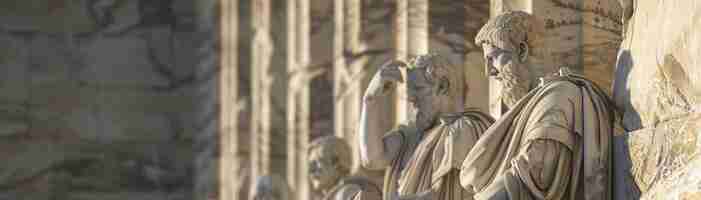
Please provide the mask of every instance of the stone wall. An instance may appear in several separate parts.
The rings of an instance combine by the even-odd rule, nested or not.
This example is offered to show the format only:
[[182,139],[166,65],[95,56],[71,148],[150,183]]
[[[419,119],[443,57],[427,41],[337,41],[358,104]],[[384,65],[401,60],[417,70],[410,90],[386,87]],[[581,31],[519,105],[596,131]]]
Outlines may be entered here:
[[196,51],[203,39],[196,31],[196,13],[193,1],[179,0],[119,0],[115,1],[61,0],[13,0],[0,3],[0,129],[0,199],[191,199],[193,170],[193,137],[205,127],[199,123],[206,119],[195,105],[203,96],[197,92],[207,80],[212,80],[216,73],[198,69],[199,59]]
[[636,186],[644,199],[698,199],[700,194],[701,177],[699,170],[701,143],[699,139],[701,127],[701,70],[698,66],[701,55],[701,17],[701,3],[694,1],[651,1],[625,0],[630,17],[623,16],[627,22],[625,36],[618,57],[614,95],[616,102],[624,111],[624,127],[630,132],[622,137],[629,150],[630,186]]

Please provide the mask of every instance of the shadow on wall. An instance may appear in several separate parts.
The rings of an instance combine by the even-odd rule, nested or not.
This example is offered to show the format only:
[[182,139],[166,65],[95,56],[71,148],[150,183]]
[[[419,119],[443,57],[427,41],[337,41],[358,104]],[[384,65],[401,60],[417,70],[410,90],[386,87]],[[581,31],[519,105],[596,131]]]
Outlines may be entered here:
[[[613,98],[618,108],[623,114],[623,119],[622,123],[626,133],[642,128],[640,114],[634,110],[630,100],[630,90],[627,86],[629,76],[633,65],[633,61],[629,50],[620,50],[618,56],[616,66],[615,76],[613,86]],[[616,134],[613,145],[614,155],[614,178],[613,182],[614,186],[614,199],[621,199],[625,200],[640,199],[641,192],[634,180],[631,172],[632,166],[632,161],[630,157],[630,151],[628,141],[629,134]]]

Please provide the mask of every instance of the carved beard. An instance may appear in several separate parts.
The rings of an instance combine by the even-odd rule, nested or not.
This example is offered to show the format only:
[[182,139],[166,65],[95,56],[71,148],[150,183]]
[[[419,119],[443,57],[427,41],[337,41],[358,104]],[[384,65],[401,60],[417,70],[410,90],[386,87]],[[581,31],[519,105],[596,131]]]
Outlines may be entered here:
[[314,188],[318,189],[323,191],[329,189],[334,186],[340,177],[341,175],[339,171],[337,171],[335,166],[322,166],[319,172],[317,173],[310,173],[311,178],[311,182]]
[[418,130],[421,131],[431,128],[431,125],[433,125],[433,121],[434,109],[430,102],[424,102],[416,102],[422,105],[414,105],[412,104],[408,110],[409,120],[414,122]]
[[529,91],[530,80],[526,70],[518,70],[517,67],[526,67],[520,64],[516,64],[512,61],[507,63],[498,74],[498,79],[502,87],[501,90],[501,100],[508,108],[512,108],[520,99],[526,95]]

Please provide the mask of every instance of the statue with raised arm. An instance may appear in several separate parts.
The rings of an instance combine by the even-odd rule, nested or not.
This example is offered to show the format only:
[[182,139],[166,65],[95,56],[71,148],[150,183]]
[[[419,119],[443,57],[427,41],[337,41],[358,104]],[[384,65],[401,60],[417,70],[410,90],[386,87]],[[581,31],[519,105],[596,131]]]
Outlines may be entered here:
[[[472,193],[464,190],[459,186],[458,171],[461,163],[467,153],[480,136],[492,123],[493,119],[482,112],[464,109],[464,83],[460,69],[450,65],[446,59],[436,55],[422,55],[414,58],[411,62],[393,61],[385,63],[373,77],[364,95],[359,131],[359,146],[362,165],[369,169],[386,169],[383,193],[383,200],[408,199],[426,199],[454,200],[471,199]],[[405,82],[410,110],[408,120],[394,130],[372,130],[373,124],[381,122],[378,113],[391,111],[376,101],[378,96],[388,94],[400,82]]]
[[350,175],[352,164],[352,156],[350,148],[344,140],[334,136],[326,136],[314,140],[310,146],[308,151],[309,155],[309,174],[312,186],[316,190],[320,191],[324,196],[322,200],[382,200],[381,188],[366,178]]
[[611,198],[611,141],[616,112],[605,92],[590,81],[563,68],[558,72],[536,79],[535,69],[547,69],[548,66],[536,66],[534,59],[549,59],[546,48],[540,43],[544,28],[542,24],[528,13],[517,11],[510,11],[489,20],[478,33],[475,39],[476,44],[483,48],[486,67],[489,76],[497,80],[501,87],[502,104],[508,109],[483,135],[468,154],[462,165],[460,177],[461,184],[464,188],[476,192],[474,199],[505,199],[520,200],[543,199],[596,199],[605,200]]
[[290,194],[289,189],[285,181],[280,176],[276,175],[263,175],[256,178],[251,186],[249,194],[249,200],[285,200],[289,199]]

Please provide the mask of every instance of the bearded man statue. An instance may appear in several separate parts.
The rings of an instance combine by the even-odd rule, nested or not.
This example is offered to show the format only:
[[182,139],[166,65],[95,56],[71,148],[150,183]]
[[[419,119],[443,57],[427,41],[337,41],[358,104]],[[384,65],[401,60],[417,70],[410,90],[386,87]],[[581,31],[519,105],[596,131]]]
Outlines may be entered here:
[[309,166],[309,178],[314,189],[320,191],[324,195],[323,200],[381,200],[382,197],[381,188],[366,178],[357,176],[350,176],[350,172],[352,165],[352,156],[350,148],[344,140],[334,136],[326,136],[314,140],[310,146],[308,152],[310,161]]
[[[365,168],[386,170],[383,192],[384,200],[409,199],[438,199],[442,200],[459,199],[471,199],[471,192],[465,191],[460,187],[458,178],[460,165],[470,148],[493,122],[492,118],[482,112],[464,109],[464,83],[461,70],[448,63],[447,59],[437,55],[422,55],[415,57],[409,64],[402,61],[390,61],[384,64],[374,76],[365,92],[359,130],[359,144],[361,163]],[[372,130],[373,123],[381,123],[380,112],[391,112],[390,108],[385,107],[375,99],[379,96],[388,94],[399,82],[406,82],[406,92],[410,110],[408,120],[394,130]],[[406,70],[404,76],[401,69]]]
[[550,66],[537,66],[536,55],[541,59],[550,59],[541,39],[544,31],[543,25],[528,13],[517,11],[510,11],[489,20],[481,29],[475,39],[476,45],[483,47],[488,75],[498,81],[502,88],[502,103],[507,108],[505,113],[486,131],[468,154],[462,165],[460,177],[461,184],[464,188],[475,192],[475,199],[506,199],[519,200],[542,199],[611,199],[611,186],[611,143],[616,116],[614,106],[603,90],[582,76],[576,75],[564,68],[557,74],[550,74],[537,80],[538,70],[546,69]]

